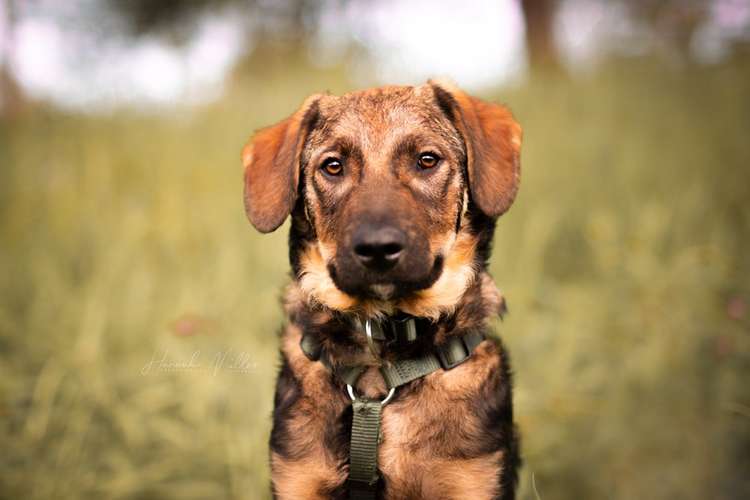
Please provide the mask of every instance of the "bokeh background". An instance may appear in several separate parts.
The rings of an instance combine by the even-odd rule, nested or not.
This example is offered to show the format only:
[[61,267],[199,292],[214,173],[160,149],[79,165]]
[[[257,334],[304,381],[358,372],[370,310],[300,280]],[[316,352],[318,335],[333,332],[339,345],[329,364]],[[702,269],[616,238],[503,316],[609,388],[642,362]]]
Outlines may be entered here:
[[381,1],[239,0],[2,0],[0,12],[0,498],[15,499],[268,499],[267,446],[281,313],[278,297],[288,277],[285,228],[261,237],[246,222],[241,200],[240,148],[253,130],[284,118],[314,91],[341,92],[386,83],[415,83],[445,75],[479,96],[508,103],[525,129],[520,196],[498,226],[491,269],[508,300],[511,314],[496,326],[513,356],[516,386],[515,409],[523,437],[522,499],[748,499],[750,490],[750,2],[742,0]]

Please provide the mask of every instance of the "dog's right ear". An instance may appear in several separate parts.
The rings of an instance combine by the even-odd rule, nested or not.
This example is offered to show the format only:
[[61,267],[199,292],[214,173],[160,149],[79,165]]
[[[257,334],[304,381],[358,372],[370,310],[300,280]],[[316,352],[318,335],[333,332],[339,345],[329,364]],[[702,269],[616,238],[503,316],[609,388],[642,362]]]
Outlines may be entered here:
[[301,153],[309,130],[313,127],[318,115],[318,101],[321,96],[316,94],[307,98],[298,111],[278,124],[257,131],[244,147],[241,154],[244,171],[244,203],[247,217],[256,229],[264,233],[271,232],[280,226],[291,212],[297,199]]

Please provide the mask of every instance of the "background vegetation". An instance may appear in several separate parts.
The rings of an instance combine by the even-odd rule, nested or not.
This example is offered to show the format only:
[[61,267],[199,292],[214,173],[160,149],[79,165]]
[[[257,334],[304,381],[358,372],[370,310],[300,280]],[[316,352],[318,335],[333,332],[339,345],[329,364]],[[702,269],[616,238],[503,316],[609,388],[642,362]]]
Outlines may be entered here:
[[[319,69],[295,53],[258,52],[237,71],[225,95],[212,105],[152,116],[122,110],[107,116],[65,113],[39,103],[0,124],[0,498],[87,498],[268,498],[267,444],[281,313],[277,295],[287,276],[285,228],[265,237],[254,232],[242,213],[239,150],[251,131],[289,114],[310,92],[327,89],[337,93],[354,88],[344,68]],[[750,59],[738,56],[714,67],[668,67],[654,57],[613,61],[594,72],[572,78],[559,72],[536,72],[521,86],[486,92],[483,97],[508,102],[525,128],[522,186],[516,205],[499,222],[491,270],[508,299],[511,314],[497,327],[512,355],[516,376],[516,413],[523,437],[522,499],[747,498],[750,494],[750,279],[750,140]]]

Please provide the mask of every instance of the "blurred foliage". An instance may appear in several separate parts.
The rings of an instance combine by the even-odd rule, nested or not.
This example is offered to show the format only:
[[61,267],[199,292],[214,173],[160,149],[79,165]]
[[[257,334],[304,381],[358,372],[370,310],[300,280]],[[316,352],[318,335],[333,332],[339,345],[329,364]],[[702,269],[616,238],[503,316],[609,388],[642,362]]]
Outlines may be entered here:
[[[267,440],[277,358],[277,332],[283,319],[277,299],[288,272],[285,229],[262,237],[244,220],[239,150],[252,129],[284,118],[311,92],[328,89],[337,94],[350,88],[343,69],[315,69],[300,61],[251,61],[222,100],[209,107],[148,117],[125,113],[104,117],[66,115],[44,107],[0,125],[0,432],[0,497],[10,499],[85,498],[268,498]],[[747,161],[750,156],[750,62],[739,60],[709,69],[668,70],[648,60],[621,62],[579,79],[549,76],[484,96],[508,102],[524,127],[523,180],[518,202],[499,223],[491,269],[509,302],[511,315],[498,327],[512,355],[516,372],[516,414],[523,436],[522,499],[747,498],[750,494],[750,397],[747,380],[750,357],[750,186]],[[153,365],[166,353],[170,362],[194,365],[184,369]],[[229,361],[214,369],[218,355]]]
[[156,2],[149,0],[131,0],[127,2],[116,0],[107,0],[113,16],[123,19],[128,33],[137,37],[153,33],[168,33],[175,42],[180,43],[189,40],[196,22],[206,15],[227,8],[236,8],[241,15],[248,35],[266,41],[280,39],[287,44],[294,42],[301,44],[307,41],[319,11],[325,7],[325,2],[310,0],[162,0]]
[[147,0],[132,0],[125,2],[110,0],[109,4],[116,14],[121,16],[126,20],[127,25],[134,35],[141,35],[149,32],[164,30],[177,31],[185,33],[185,25],[189,25],[194,18],[205,15],[208,11],[219,8],[230,0],[162,0],[158,2]]

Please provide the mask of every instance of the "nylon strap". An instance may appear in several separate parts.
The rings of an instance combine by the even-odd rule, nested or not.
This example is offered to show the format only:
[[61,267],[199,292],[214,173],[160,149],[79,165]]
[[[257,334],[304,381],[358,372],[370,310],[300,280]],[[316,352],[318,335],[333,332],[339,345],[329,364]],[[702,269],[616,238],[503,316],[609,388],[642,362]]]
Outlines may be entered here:
[[380,371],[389,389],[403,385],[436,371],[442,367],[447,370],[453,368],[469,358],[474,350],[485,338],[482,332],[470,331],[462,336],[449,338],[445,343],[436,348],[436,353],[428,353],[420,357],[399,359],[394,362],[389,362],[380,367]]
[[363,398],[359,398],[352,402],[353,414],[350,448],[350,458],[349,479],[350,499],[354,500],[375,498],[375,487],[378,480],[377,463],[377,450],[380,439],[380,428],[382,405],[380,401]]
[[441,368],[438,358],[434,354],[431,353],[417,358],[400,359],[393,362],[389,362],[380,367],[380,372],[386,384],[388,389],[400,386],[427,375]]

